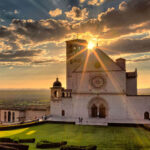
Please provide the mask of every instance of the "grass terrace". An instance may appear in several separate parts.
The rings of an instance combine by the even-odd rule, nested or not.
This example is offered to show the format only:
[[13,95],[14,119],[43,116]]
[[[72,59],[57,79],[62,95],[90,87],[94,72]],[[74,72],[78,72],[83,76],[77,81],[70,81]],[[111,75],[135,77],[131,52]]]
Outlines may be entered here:
[[100,150],[149,150],[150,148],[150,132],[142,128],[128,127],[110,127],[88,126],[83,126],[64,124],[45,124],[41,125],[32,127],[6,131],[0,131],[0,137],[9,137],[13,139],[18,139],[33,138],[37,139],[35,144],[28,144],[30,145],[30,149],[28,150],[36,150],[36,143],[42,140],[48,140],[54,142],[67,141],[69,145],[82,145],[80,146],[89,145],[97,145],[97,149]]

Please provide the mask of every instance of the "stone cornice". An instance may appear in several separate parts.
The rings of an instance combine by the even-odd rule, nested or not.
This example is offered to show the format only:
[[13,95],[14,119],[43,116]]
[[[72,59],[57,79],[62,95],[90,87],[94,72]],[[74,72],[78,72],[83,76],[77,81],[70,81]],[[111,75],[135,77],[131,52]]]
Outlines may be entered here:
[[[100,71],[85,71],[84,73],[99,72],[127,72],[124,70],[105,70],[107,71],[102,70]],[[71,73],[82,73],[82,71],[74,71]]]
[[87,92],[89,93],[85,92],[72,92],[72,94],[76,94],[85,95],[125,95],[126,97],[126,94],[124,93],[102,93],[104,92],[99,93],[95,93],[91,92],[93,93]]

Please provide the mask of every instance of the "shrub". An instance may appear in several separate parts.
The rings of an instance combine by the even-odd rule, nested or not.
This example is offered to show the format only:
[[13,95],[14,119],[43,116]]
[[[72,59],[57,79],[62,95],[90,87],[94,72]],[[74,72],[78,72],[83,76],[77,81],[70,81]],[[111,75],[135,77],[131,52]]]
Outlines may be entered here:
[[11,147],[3,145],[0,145],[0,150],[18,150],[18,149]]
[[67,146],[63,146],[59,149],[62,150],[96,150],[97,148],[98,147],[94,145],[88,146],[73,146],[65,145]]
[[0,142],[12,142],[10,143],[14,142],[14,140],[10,138],[0,138]]
[[28,145],[24,145],[16,143],[9,143],[3,142],[5,143],[0,143],[1,146],[6,146],[10,147],[15,148],[18,150],[28,150],[29,146]]
[[42,142],[38,142],[36,146],[36,148],[42,148],[40,149],[51,148],[58,148],[62,146],[67,144],[68,143],[64,141],[62,142],[56,142],[44,141],[40,141]]
[[19,141],[17,142],[22,143],[35,143],[35,139],[33,138],[31,139],[19,139]]

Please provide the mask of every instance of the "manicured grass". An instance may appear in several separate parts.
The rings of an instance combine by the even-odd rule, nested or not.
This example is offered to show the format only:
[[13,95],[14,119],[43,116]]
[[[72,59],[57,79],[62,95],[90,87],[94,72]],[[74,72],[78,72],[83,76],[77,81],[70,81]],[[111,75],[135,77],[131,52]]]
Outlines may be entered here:
[[[44,124],[42,125],[36,126],[22,129],[7,131],[0,131],[0,137],[10,137],[14,139],[23,138],[36,138],[36,142],[40,141],[41,140],[49,140],[53,142],[67,141],[69,145],[97,145],[99,150],[150,150],[150,132],[142,128],[126,127],[109,127],[87,126],[68,125],[64,124]],[[35,150],[35,144],[30,144],[30,150]]]

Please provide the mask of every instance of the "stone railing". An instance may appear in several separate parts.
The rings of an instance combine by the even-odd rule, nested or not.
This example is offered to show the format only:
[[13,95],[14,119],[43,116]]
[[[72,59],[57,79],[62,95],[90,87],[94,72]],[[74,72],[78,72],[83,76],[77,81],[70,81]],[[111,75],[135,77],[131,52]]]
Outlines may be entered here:
[[62,98],[72,98],[72,90],[70,89],[66,89],[62,90]]

